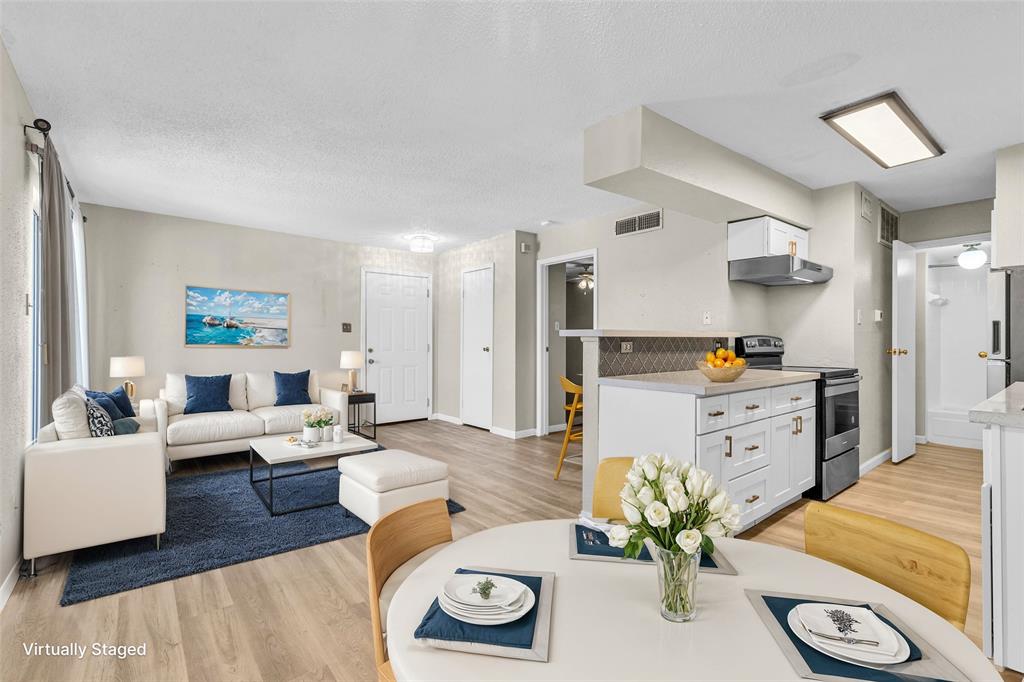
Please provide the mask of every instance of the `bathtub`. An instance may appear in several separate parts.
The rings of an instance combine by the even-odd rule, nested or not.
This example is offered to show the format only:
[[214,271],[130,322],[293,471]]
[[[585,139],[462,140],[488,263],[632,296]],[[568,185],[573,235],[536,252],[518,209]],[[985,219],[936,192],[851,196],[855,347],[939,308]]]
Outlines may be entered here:
[[983,425],[972,423],[968,419],[968,408],[943,407],[938,409],[929,409],[927,413],[927,440],[932,443],[969,448],[981,449]]

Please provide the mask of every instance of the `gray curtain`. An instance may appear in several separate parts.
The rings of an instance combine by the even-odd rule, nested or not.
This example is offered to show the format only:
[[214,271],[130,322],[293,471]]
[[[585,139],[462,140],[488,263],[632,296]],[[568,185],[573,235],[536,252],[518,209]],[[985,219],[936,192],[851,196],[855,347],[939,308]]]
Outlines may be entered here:
[[75,289],[73,242],[71,220],[71,208],[66,183],[57,152],[52,142],[48,138],[44,153],[42,179],[41,212],[42,281],[41,320],[43,361],[40,400],[40,415],[49,415],[51,402],[75,383],[77,369],[76,362],[74,319]]

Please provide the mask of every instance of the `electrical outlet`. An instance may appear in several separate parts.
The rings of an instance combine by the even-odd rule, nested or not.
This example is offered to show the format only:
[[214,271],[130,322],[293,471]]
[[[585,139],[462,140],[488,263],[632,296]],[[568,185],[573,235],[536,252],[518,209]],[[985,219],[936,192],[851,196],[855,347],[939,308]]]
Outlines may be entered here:
[[712,317],[710,311],[704,311],[702,315],[702,325],[712,325]]
[[622,341],[620,345],[620,353],[633,353],[633,341]]
[[560,321],[556,320],[554,323],[554,327],[555,331],[560,331],[561,325],[560,326]]
[[351,333],[352,331],[352,324],[347,322],[343,322],[345,323],[342,323],[342,333]]

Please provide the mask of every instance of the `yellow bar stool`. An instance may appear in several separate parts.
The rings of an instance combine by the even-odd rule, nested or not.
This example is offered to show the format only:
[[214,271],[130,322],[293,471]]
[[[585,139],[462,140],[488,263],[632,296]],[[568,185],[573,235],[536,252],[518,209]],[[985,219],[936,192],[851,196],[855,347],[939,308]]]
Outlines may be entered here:
[[592,499],[592,515],[595,519],[604,517],[610,521],[623,520],[622,504],[619,494],[626,482],[626,476],[634,461],[633,457],[611,457],[600,460],[595,477]]
[[561,375],[560,380],[564,392],[573,395],[572,402],[563,407],[569,414],[559,460],[554,479],[558,480],[567,452],[570,441],[583,441],[583,425],[581,421],[579,431],[573,431],[575,419],[578,412],[582,415],[583,405],[583,388]]

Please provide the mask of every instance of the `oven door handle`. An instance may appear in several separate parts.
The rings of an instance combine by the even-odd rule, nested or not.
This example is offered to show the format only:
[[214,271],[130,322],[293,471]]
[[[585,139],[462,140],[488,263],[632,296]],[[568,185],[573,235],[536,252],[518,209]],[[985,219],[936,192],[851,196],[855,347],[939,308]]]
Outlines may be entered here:
[[825,386],[837,386],[851,384],[861,382],[862,377],[859,375],[853,377],[832,379],[825,379]]
[[858,392],[859,388],[855,383],[851,384],[834,386],[827,386],[824,388],[823,395],[827,398],[845,394]]

